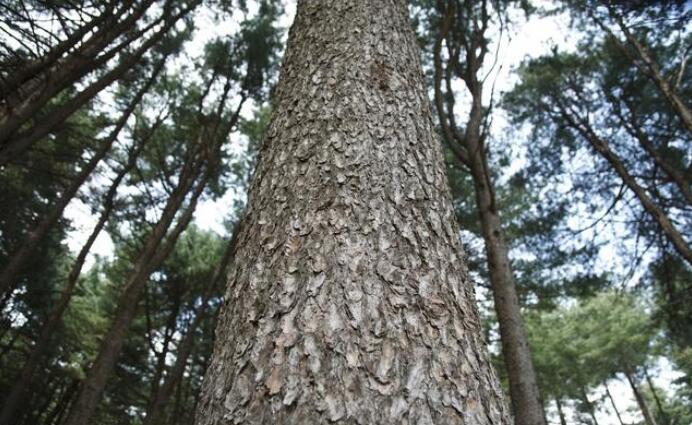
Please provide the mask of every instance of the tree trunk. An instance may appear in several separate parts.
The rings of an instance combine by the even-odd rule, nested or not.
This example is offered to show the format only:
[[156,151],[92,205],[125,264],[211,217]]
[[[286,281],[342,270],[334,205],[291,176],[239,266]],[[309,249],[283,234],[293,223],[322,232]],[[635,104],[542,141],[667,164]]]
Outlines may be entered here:
[[533,425],[546,424],[527,336],[522,317],[516,288],[508,254],[508,249],[497,208],[490,173],[487,167],[484,147],[470,146],[469,152],[476,152],[470,156],[470,167],[476,195],[476,203],[481,224],[495,309],[499,324],[503,356],[509,380],[510,394],[516,425]]
[[165,418],[165,409],[175,389],[182,377],[186,367],[188,359],[192,351],[195,340],[196,331],[206,316],[210,297],[213,291],[225,277],[225,272],[230,261],[235,252],[237,229],[236,229],[222,256],[221,260],[215,269],[210,283],[205,289],[200,306],[196,309],[195,316],[187,331],[178,345],[175,362],[169,369],[162,385],[155,390],[148,407],[146,415],[143,421],[143,425],[157,425],[162,424]]
[[559,102],[561,115],[571,127],[584,137],[596,152],[607,161],[623,182],[635,195],[648,215],[656,222],[667,239],[679,254],[688,264],[692,265],[692,249],[665,213],[651,198],[624,165],[620,157],[610,147],[607,141],[599,137],[586,119],[573,115],[573,111]]
[[604,386],[606,391],[606,394],[610,401],[617,418],[620,425],[625,425],[622,419],[619,411],[614,400],[607,384],[607,382],[604,382]]
[[471,107],[463,136],[458,132],[454,112],[454,99],[450,76],[450,64],[445,69],[446,97],[442,90],[443,72],[441,50],[443,41],[450,43],[449,35],[458,12],[454,2],[448,2],[443,17],[439,34],[434,47],[435,88],[434,86],[435,102],[444,139],[461,164],[470,172],[474,185],[477,211],[481,224],[495,309],[500,329],[503,357],[508,375],[510,396],[516,425],[546,425],[545,414],[541,400],[527,336],[522,317],[515,283],[508,254],[509,248],[505,239],[499,212],[496,205],[495,192],[491,174],[487,164],[487,152],[482,133],[483,110],[482,105],[483,83],[478,77],[484,54],[477,56],[476,51],[483,48],[466,39],[463,45],[467,52],[472,51],[473,55],[467,56],[466,71],[462,77],[471,96]]
[[[41,363],[42,358],[49,347],[55,330],[58,326],[69,304],[81,273],[82,268],[91,248],[107,222],[113,209],[116,193],[121,182],[134,166],[136,159],[146,140],[142,140],[130,155],[126,164],[116,175],[104,197],[103,208],[98,220],[87,240],[80,250],[71,268],[59,299],[43,326],[29,356],[23,366],[19,377],[15,380],[11,389],[4,401],[0,415],[0,424],[10,423],[16,409],[22,404],[26,389],[30,384],[36,369]],[[156,125],[149,134],[147,138],[154,132]]]
[[591,401],[589,400],[588,395],[585,388],[584,390],[583,386],[581,389],[582,397],[583,401],[587,407],[588,412],[591,417],[592,420],[594,425],[599,425],[595,413],[595,407]]
[[668,423],[668,418],[665,410],[664,410],[662,402],[658,394],[658,392],[648,372],[645,367],[644,371],[644,375],[653,397],[660,415],[664,422]]
[[636,382],[634,377],[634,373],[629,366],[626,366],[624,372],[625,375],[630,385],[638,405],[644,418],[646,425],[657,425],[656,421],[650,409],[646,400],[640,390]]
[[104,336],[97,356],[89,370],[74,404],[66,420],[65,425],[86,425],[91,423],[91,417],[95,411],[109,377],[116,363],[127,336],[130,324],[135,315],[141,292],[151,273],[168,255],[173,248],[178,237],[187,226],[192,217],[197,201],[206,184],[208,170],[199,182],[188,205],[162,247],[161,244],[167,231],[184,199],[199,174],[198,164],[182,170],[178,185],[172,193],[160,218],[150,234],[130,275],[124,285],[108,333]]
[[562,404],[559,397],[555,397],[556,405],[561,425],[567,425],[566,418],[564,412],[562,408]]
[[53,226],[60,218],[69,203],[100,162],[108,153],[136,107],[155,80],[161,69],[159,68],[135,95],[121,115],[112,130],[101,143],[98,149],[73,180],[38,224],[34,230],[30,232],[26,239],[13,255],[0,274],[0,297],[11,289],[26,263]]
[[249,203],[240,230],[223,309],[217,328],[215,352],[207,372],[197,411],[197,424],[309,424],[314,423],[509,424],[498,382],[490,364],[460,244],[439,144],[435,137],[415,38],[409,24],[406,3],[400,0],[345,0],[328,4],[315,0],[299,1],[285,56],[273,114],[249,192]]

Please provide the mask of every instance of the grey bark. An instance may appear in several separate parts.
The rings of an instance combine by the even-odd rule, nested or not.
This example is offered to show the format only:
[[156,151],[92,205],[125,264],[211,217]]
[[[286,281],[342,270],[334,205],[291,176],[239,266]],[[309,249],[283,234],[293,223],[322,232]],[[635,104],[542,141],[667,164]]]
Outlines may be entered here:
[[196,419],[196,424],[305,424],[333,422],[371,424],[509,424],[497,378],[490,364],[459,239],[439,145],[435,137],[416,43],[403,0],[347,0],[330,3],[299,0],[277,91],[273,115],[250,188],[248,206],[239,231],[238,244],[217,329],[214,354],[204,382]]
[[546,421],[525,327],[523,321],[514,278],[509,259],[509,248],[505,238],[500,215],[496,204],[495,191],[491,173],[487,163],[488,155],[482,132],[483,110],[482,106],[483,84],[477,75],[482,65],[485,47],[479,38],[467,42],[467,60],[464,81],[471,96],[471,107],[463,135],[457,129],[454,114],[454,100],[448,66],[444,76],[447,91],[443,97],[441,86],[443,75],[440,51],[444,40],[449,32],[455,15],[454,3],[450,2],[442,22],[440,34],[434,46],[435,88],[435,102],[445,141],[460,162],[470,174],[473,180],[477,211],[480,221],[495,309],[499,324],[503,356],[509,381],[509,391],[516,425],[545,425]]

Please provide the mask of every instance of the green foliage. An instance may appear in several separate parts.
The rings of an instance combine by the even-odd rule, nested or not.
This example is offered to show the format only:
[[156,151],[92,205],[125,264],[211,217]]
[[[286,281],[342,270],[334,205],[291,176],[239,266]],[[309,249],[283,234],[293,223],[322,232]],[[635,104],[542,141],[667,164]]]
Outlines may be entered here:
[[569,307],[562,307],[550,312],[529,314],[526,321],[533,353],[534,361],[543,395],[546,400],[565,397],[580,398],[582,389],[598,385],[628,368],[633,369],[649,364],[655,329],[650,318],[640,300],[629,294],[613,292],[603,292]]

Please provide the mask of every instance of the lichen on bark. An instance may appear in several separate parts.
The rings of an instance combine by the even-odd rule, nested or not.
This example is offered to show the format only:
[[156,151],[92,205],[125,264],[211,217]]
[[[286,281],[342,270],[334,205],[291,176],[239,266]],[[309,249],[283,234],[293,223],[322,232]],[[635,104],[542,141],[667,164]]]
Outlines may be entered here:
[[223,308],[218,323],[215,348],[198,407],[197,424],[304,424],[337,422],[367,424],[509,424],[498,382],[490,365],[459,240],[440,147],[434,132],[415,38],[409,24],[405,2],[390,0],[342,0],[337,2],[299,1],[277,89],[273,113],[250,189],[247,209],[241,225]]

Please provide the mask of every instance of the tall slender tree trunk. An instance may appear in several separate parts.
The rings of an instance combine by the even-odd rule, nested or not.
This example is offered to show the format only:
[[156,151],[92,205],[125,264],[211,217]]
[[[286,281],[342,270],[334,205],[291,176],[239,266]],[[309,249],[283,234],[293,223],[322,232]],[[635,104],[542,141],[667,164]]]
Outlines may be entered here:
[[168,370],[162,385],[156,388],[147,409],[146,415],[143,421],[143,425],[161,425],[165,418],[165,410],[176,386],[178,386],[187,365],[188,359],[193,349],[197,330],[208,313],[209,299],[212,293],[225,277],[225,272],[234,253],[238,234],[237,227],[225,249],[220,262],[215,268],[209,285],[205,289],[200,306],[196,309],[195,316],[187,331],[178,345],[175,362]]
[[633,370],[629,366],[625,366],[624,373],[631,388],[635,397],[638,406],[644,418],[646,425],[658,425],[653,414],[636,381]]
[[532,425],[545,424],[544,412],[540,399],[537,381],[526,331],[521,314],[520,306],[508,253],[508,248],[497,207],[490,174],[487,165],[484,149],[480,147],[469,151],[477,153],[471,155],[471,170],[476,196],[476,203],[481,224],[495,309],[499,324],[503,357],[509,379],[510,393],[516,425]]
[[606,392],[606,394],[612,406],[617,418],[620,425],[625,425],[623,421],[614,399],[611,393],[607,384],[607,382],[603,382]]
[[[39,336],[22,368],[20,375],[14,382],[11,389],[3,402],[2,410],[0,412],[0,424],[10,424],[17,408],[22,405],[26,390],[29,386],[33,376],[43,357],[48,350],[55,330],[59,325],[63,315],[69,305],[86,259],[92,247],[108,220],[114,207],[115,198],[119,185],[134,166],[136,159],[146,140],[142,140],[130,155],[126,164],[118,173],[112,182],[104,197],[103,209],[91,233],[80,250],[71,268],[58,301],[42,327]],[[155,131],[154,127],[149,135]]]
[[198,199],[206,185],[208,171],[198,182],[189,204],[170,233],[162,247],[162,241],[185,197],[199,175],[199,164],[182,171],[177,186],[171,195],[160,218],[148,238],[133,269],[123,287],[109,330],[103,339],[97,356],[87,373],[75,402],[66,420],[65,425],[89,425],[105,387],[106,382],[116,364],[118,358],[126,339],[131,322],[135,315],[142,290],[150,275],[171,252],[178,237],[187,226],[191,219]]
[[566,418],[562,407],[562,403],[559,396],[556,396],[555,399],[557,409],[560,422],[561,425],[567,425]]
[[663,404],[659,396],[659,394],[653,381],[651,377],[646,368],[644,368],[644,375],[653,397],[660,415],[664,422],[668,422],[667,414],[664,408],[663,409]]
[[581,392],[582,400],[586,406],[589,414],[592,420],[594,425],[599,425],[598,421],[595,414],[596,412],[595,406],[593,404],[589,399],[588,396],[586,389],[582,387]]
[[481,224],[493,297],[501,335],[502,351],[509,382],[509,391],[516,425],[545,425],[546,421],[530,350],[527,333],[523,321],[513,273],[510,265],[509,252],[495,198],[495,190],[488,164],[488,155],[482,132],[483,110],[482,104],[483,84],[478,75],[482,67],[484,54],[476,54],[484,48],[475,40],[463,39],[463,47],[468,51],[465,71],[462,77],[471,96],[471,106],[463,135],[458,131],[454,113],[454,99],[450,76],[450,63],[444,70],[444,80],[446,84],[446,97],[442,92],[443,71],[441,51],[443,40],[450,44],[450,35],[458,12],[456,2],[450,1],[444,11],[440,31],[434,47],[435,86],[434,90],[436,107],[445,141],[462,165],[470,172],[474,186],[477,211]]
[[406,3],[402,0],[346,0],[334,2],[299,0],[276,95],[275,108],[250,189],[248,208],[241,224],[223,309],[217,328],[215,352],[206,376],[196,418],[197,425],[237,423],[250,424],[372,423],[387,424],[509,424],[497,379],[490,364],[460,244],[439,144],[435,138],[416,41],[408,20]]
[[52,206],[37,224],[36,228],[31,231],[18,249],[12,255],[7,264],[0,273],[0,297],[12,289],[26,264],[42,241],[54,225],[61,217],[66,207],[78,192],[80,188],[87,180],[100,162],[105,158],[136,107],[156,79],[161,68],[158,68],[134,96],[119,118],[111,132],[100,142],[100,146],[71,182]]

